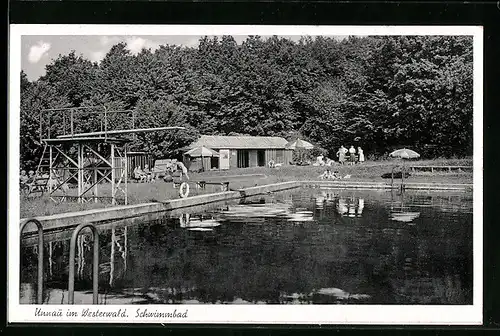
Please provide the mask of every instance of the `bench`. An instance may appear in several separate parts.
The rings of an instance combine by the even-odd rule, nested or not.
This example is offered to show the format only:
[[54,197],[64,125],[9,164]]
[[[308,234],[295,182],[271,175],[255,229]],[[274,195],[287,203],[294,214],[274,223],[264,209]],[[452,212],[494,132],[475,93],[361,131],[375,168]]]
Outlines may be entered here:
[[156,160],[154,166],[151,170],[152,173],[158,176],[162,176],[159,174],[164,174],[166,173],[168,169],[175,170],[176,170],[176,163],[179,162],[175,159],[162,159],[160,160]]
[[203,181],[200,181],[196,182],[198,187],[204,190],[206,187],[206,185],[217,185],[221,187],[221,191],[228,191],[229,189],[229,182],[211,182]]
[[442,172],[448,172],[450,173],[454,171],[459,172],[464,172],[468,171],[472,172],[473,168],[472,166],[425,166],[421,165],[423,166],[409,166],[410,171],[415,172],[419,171],[422,172],[429,171],[432,173],[441,171]]

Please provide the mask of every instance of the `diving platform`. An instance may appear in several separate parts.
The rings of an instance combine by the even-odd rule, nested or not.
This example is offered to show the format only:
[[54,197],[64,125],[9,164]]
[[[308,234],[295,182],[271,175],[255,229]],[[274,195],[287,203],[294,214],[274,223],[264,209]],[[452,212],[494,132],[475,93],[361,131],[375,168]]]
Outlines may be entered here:
[[40,110],[39,131],[41,150],[41,157],[34,176],[27,186],[26,197],[48,194],[50,198],[56,202],[67,201],[87,202],[110,201],[112,205],[121,204],[128,204],[128,164],[127,155],[131,143],[137,133],[162,132],[182,130],[186,127],[179,126],[143,127],[137,120],[135,110],[111,110],[104,106],[91,106],[87,107],[70,107]]

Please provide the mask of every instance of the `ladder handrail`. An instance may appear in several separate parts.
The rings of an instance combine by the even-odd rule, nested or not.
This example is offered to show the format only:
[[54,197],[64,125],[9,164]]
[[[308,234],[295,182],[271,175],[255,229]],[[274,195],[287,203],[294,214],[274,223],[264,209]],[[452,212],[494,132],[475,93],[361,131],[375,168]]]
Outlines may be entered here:
[[[46,142],[44,142],[44,145],[42,155],[38,164],[32,180],[28,185],[28,195],[29,195],[35,192],[40,192],[43,194],[44,190],[49,182],[51,176],[50,173],[50,168],[49,171],[49,177],[47,178],[42,178],[41,173],[42,160],[46,159],[45,154],[46,156],[48,146]],[[38,184],[39,179],[40,180],[46,180],[44,184]],[[51,158],[48,158],[49,162]]]
[[38,270],[37,275],[38,279],[37,292],[37,304],[43,304],[43,258],[44,254],[43,247],[44,240],[43,233],[43,227],[40,221],[34,218],[32,218],[23,223],[20,228],[20,235],[22,240],[22,233],[27,225],[27,224],[31,223],[35,223],[38,229]]
[[98,304],[98,281],[99,259],[99,234],[96,227],[91,223],[82,223],[76,227],[71,238],[70,246],[69,267],[68,292],[68,304],[74,304],[74,293],[75,261],[75,252],[76,240],[79,234],[84,228],[89,227],[92,231],[94,240],[93,249],[93,304]]

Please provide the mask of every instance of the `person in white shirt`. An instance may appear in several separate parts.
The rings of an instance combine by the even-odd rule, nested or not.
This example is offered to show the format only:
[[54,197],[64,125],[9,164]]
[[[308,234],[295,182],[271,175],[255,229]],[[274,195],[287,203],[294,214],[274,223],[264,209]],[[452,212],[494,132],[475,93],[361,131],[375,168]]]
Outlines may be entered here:
[[355,163],[356,155],[356,151],[354,147],[355,146],[351,146],[349,149],[350,159],[350,165],[354,165]]
[[365,158],[364,153],[361,147],[358,147],[357,152],[358,150],[358,161],[361,163],[365,161]]

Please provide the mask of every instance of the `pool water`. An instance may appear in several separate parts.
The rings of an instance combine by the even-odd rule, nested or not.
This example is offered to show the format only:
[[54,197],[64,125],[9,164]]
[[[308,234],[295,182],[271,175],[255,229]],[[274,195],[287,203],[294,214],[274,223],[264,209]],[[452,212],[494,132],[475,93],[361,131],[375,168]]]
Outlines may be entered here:
[[[100,229],[99,300],[101,304],[177,304],[181,303],[308,304],[472,304],[472,195],[426,192],[404,193],[304,188],[238,201],[213,204],[205,207],[164,214],[137,224],[109,223]],[[45,279],[44,303],[67,303],[69,235],[54,235],[45,245]],[[78,240],[76,256],[75,303],[92,304],[92,238],[85,230]],[[37,245],[25,243],[22,249],[21,286],[21,303],[35,303]]]

